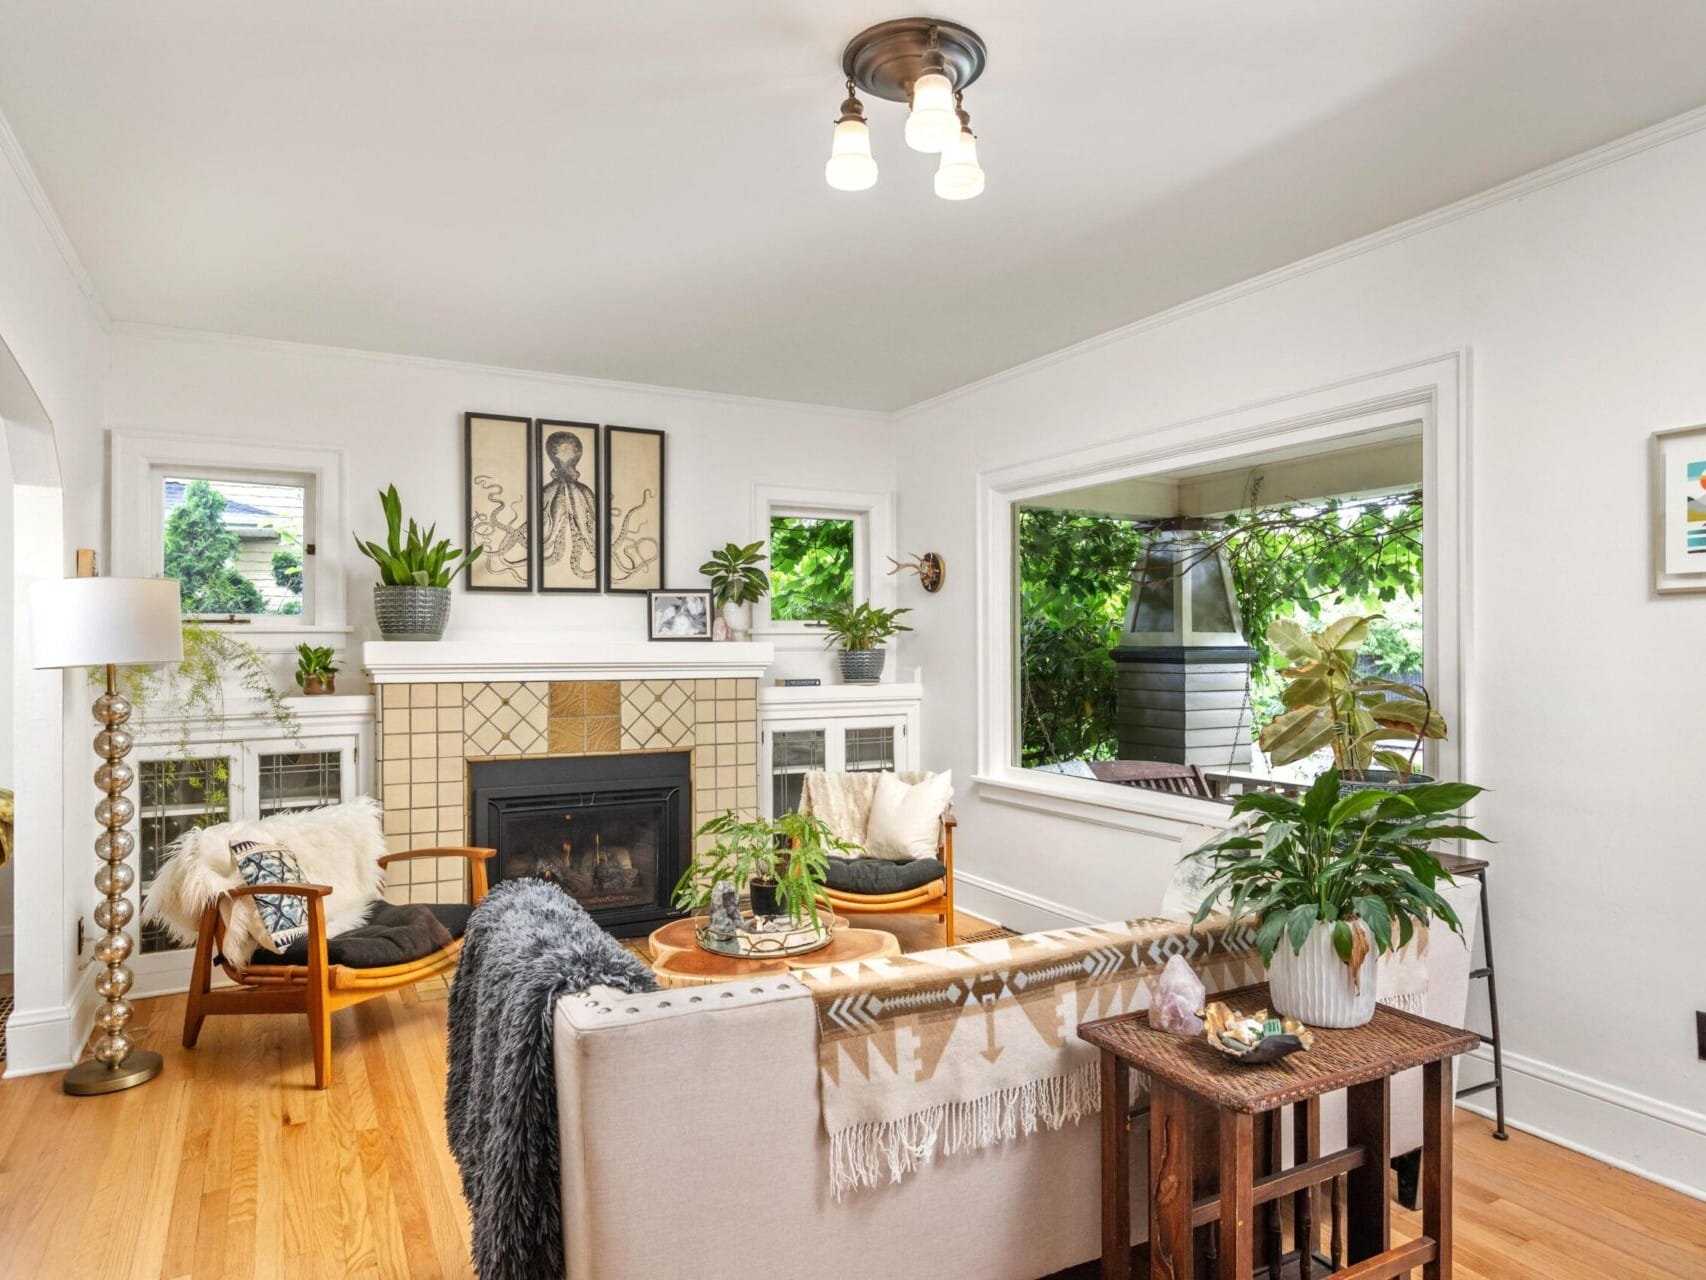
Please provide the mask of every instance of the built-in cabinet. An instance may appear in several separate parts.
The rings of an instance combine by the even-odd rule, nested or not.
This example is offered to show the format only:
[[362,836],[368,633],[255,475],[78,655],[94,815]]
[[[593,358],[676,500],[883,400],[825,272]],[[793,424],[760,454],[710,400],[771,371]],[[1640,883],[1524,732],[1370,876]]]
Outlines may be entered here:
[[[220,721],[169,727],[137,722],[137,744],[130,758],[138,776],[134,790],[138,910],[174,841],[191,829],[231,821],[254,820],[351,799],[371,792],[372,699],[361,696],[290,700],[301,737],[280,736],[277,724],[263,716],[239,715]],[[191,953],[154,926],[143,926],[131,965],[138,997],[181,990],[187,985]]]
[[797,810],[805,775],[810,772],[918,771],[922,686],[915,680],[871,686],[764,687],[759,690],[759,794],[762,813],[769,818]]

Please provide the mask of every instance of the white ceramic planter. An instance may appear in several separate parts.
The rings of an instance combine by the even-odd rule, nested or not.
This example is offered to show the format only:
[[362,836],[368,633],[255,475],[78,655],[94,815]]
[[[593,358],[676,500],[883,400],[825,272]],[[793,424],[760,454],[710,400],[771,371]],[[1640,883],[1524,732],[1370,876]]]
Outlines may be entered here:
[[731,640],[742,641],[749,639],[752,626],[752,605],[748,603],[739,603],[729,602],[722,605],[721,615],[729,630]]
[[1316,924],[1306,939],[1301,952],[1294,953],[1288,938],[1282,937],[1267,976],[1276,1012],[1315,1027],[1342,1028],[1361,1026],[1372,1018],[1377,998],[1378,954],[1371,944],[1362,962],[1359,980],[1354,982],[1352,969],[1340,959],[1332,943],[1332,924]]

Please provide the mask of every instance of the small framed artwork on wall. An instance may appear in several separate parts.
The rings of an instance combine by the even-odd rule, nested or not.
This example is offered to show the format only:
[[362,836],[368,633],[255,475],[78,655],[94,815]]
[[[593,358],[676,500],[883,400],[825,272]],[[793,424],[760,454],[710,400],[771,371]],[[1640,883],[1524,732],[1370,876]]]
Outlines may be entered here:
[[599,427],[592,424],[540,419],[535,424],[534,451],[538,480],[538,502],[534,520],[540,592],[597,593],[601,587],[603,536]]
[[465,452],[467,547],[480,550],[467,571],[467,586],[470,591],[530,592],[535,588],[529,512],[535,477],[530,418],[467,412],[465,416]]
[[1657,432],[1652,436],[1653,571],[1656,592],[1706,591],[1706,424]]
[[663,587],[665,539],[665,435],[659,430],[606,426],[604,430],[605,576],[605,589],[612,593],[640,594]]
[[656,641],[708,641],[712,639],[713,616],[710,590],[702,589],[652,590],[647,592],[648,612],[648,639]]

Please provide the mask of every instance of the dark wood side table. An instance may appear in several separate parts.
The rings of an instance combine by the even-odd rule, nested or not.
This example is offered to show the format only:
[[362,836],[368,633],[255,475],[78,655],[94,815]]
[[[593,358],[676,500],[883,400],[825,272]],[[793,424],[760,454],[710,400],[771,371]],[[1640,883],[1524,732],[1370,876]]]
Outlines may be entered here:
[[[1129,1115],[1120,1101],[1128,1097],[1130,1071],[1138,1070],[1149,1079],[1149,1247],[1151,1280],[1193,1280],[1193,1228],[1219,1222],[1218,1260],[1220,1280],[1251,1280],[1255,1265],[1255,1209],[1289,1195],[1307,1221],[1306,1199],[1314,1187],[1346,1174],[1346,1269],[1336,1273],[1342,1280],[1389,1280],[1419,1266],[1425,1280],[1448,1280],[1452,1274],[1451,1059],[1480,1043],[1477,1036],[1381,1005],[1369,1025],[1347,1030],[1315,1029],[1313,1049],[1265,1066],[1239,1066],[1210,1047],[1205,1039],[1180,1037],[1149,1028],[1147,1012],[1088,1022],[1078,1027],[1078,1035],[1101,1050],[1102,1120],[1102,1278],[1127,1280],[1130,1273]],[[1424,1067],[1423,1234],[1416,1240],[1391,1248],[1386,1173],[1389,1156],[1389,1078],[1415,1065]],[[1308,1104],[1337,1089],[1348,1089],[1346,1150],[1302,1161],[1288,1170],[1258,1176],[1255,1163],[1256,1118],[1294,1104]],[[1214,1110],[1218,1129],[1218,1194],[1195,1198],[1191,1104]],[[1215,995],[1237,1010],[1271,1007],[1265,985]],[[1309,1275],[1313,1251],[1300,1249],[1300,1271]]]

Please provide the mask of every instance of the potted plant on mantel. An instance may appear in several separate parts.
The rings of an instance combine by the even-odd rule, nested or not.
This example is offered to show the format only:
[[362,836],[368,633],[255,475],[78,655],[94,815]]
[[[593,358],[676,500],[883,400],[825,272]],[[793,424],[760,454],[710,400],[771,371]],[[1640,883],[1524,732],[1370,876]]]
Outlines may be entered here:
[[770,591],[770,581],[762,565],[766,557],[761,549],[765,543],[759,541],[745,546],[729,542],[722,549],[714,551],[698,571],[707,577],[732,639],[749,640],[752,626],[752,605]]
[[356,536],[358,548],[379,566],[382,581],[374,587],[375,614],[382,634],[388,640],[439,640],[445,628],[450,608],[450,584],[479,554],[478,548],[466,551],[454,548],[448,539],[434,541],[435,525],[422,532],[411,518],[404,538],[400,497],[394,484],[379,494],[387,521],[388,541],[386,547]]
[[297,645],[298,662],[295,679],[305,696],[320,696],[335,694],[335,677],[339,668],[333,664],[334,650],[327,646],[314,646],[304,643]]
[[1458,812],[1483,789],[1466,783],[1423,783],[1396,792],[1374,789],[1344,792],[1337,768],[1319,777],[1301,800],[1266,791],[1241,795],[1232,808],[1235,826],[1187,856],[1205,858],[1211,867],[1195,922],[1200,923],[1225,898],[1231,920],[1260,916],[1256,945],[1269,971],[1270,991],[1275,1010],[1311,1026],[1359,1027],[1372,1017],[1377,996],[1377,954],[1408,944],[1416,927],[1435,915],[1461,935],[1459,918],[1434,885],[1450,878],[1427,845],[1439,839],[1485,840]]
[[714,907],[714,891],[720,882],[748,891],[754,917],[784,917],[796,924],[820,927],[818,908],[832,852],[851,857],[857,850],[835,836],[819,818],[794,812],[775,819],[744,817],[730,811],[703,824],[696,834],[715,838],[713,846],[697,854],[674,888],[674,904],[682,911],[711,913]]
[[897,633],[911,631],[910,627],[900,624],[897,618],[911,611],[906,608],[882,609],[867,602],[831,605],[825,612],[820,622],[829,635],[827,647],[840,647],[838,659],[843,682],[850,684],[875,684],[880,681],[886,661],[886,651],[881,647]]
[[[1449,729],[1423,686],[1371,676],[1357,670],[1358,652],[1376,618],[1352,615],[1337,619],[1318,632],[1309,632],[1290,619],[1275,620],[1267,630],[1268,642],[1291,664],[1280,672],[1290,680],[1280,696],[1286,710],[1268,723],[1259,735],[1259,744],[1274,764],[1290,764],[1329,746],[1344,790],[1403,787],[1433,782],[1431,776],[1415,772],[1415,761],[1423,741],[1445,739]],[[1395,739],[1411,740],[1408,754],[1380,745]]]

